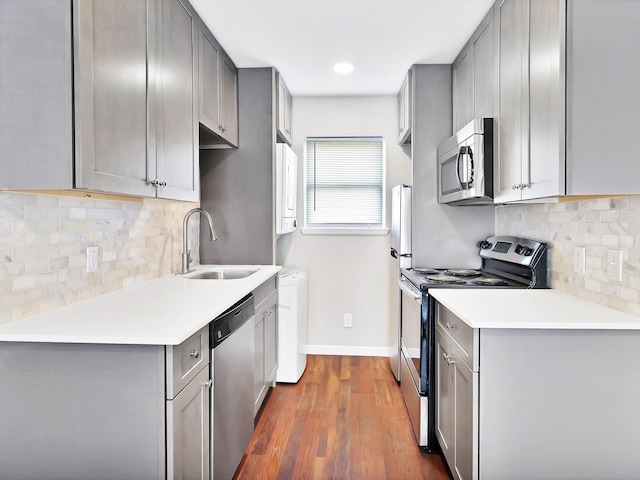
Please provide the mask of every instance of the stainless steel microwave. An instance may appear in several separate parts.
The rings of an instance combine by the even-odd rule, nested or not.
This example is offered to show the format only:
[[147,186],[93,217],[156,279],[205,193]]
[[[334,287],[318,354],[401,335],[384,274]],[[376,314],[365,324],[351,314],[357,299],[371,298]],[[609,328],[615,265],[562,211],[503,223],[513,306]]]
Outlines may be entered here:
[[482,118],[473,120],[460,129],[457,133],[440,145],[438,149],[438,201],[442,204],[470,205],[475,204],[493,204],[493,118]]

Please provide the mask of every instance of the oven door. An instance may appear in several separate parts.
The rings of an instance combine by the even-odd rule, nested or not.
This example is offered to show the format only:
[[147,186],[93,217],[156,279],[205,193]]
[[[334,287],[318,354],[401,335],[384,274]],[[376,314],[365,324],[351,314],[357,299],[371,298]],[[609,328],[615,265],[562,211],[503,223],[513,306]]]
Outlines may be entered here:
[[[427,340],[424,334],[423,311],[423,296],[419,289],[404,277],[400,277],[399,283],[401,294],[401,347],[402,353],[406,361],[411,378],[419,394],[424,395],[427,389],[426,382],[427,377],[426,366],[426,359],[425,354],[428,350],[426,344]],[[402,381],[406,380],[402,377]]]

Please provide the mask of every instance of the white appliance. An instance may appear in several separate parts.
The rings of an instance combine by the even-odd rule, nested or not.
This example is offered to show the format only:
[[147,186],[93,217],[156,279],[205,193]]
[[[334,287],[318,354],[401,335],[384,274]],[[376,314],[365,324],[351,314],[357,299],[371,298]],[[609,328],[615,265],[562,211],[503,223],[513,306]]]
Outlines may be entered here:
[[[398,185],[392,188],[392,213],[391,246],[390,254],[392,258],[392,284],[396,284],[400,277],[400,268],[410,268],[412,264],[411,241],[411,194],[412,190],[410,186],[404,185]],[[397,380],[400,382],[400,290],[395,288],[395,293],[392,298],[394,303],[391,310],[397,312],[393,325],[392,341],[390,357],[390,364],[392,372]]]
[[297,156],[287,144],[281,143],[276,143],[276,224],[275,226],[276,234],[282,234],[295,231],[296,227],[297,183]]
[[307,325],[307,273],[303,269],[291,267],[284,267],[279,274],[278,311],[278,367],[276,375],[276,382],[294,383],[298,382],[306,367]]

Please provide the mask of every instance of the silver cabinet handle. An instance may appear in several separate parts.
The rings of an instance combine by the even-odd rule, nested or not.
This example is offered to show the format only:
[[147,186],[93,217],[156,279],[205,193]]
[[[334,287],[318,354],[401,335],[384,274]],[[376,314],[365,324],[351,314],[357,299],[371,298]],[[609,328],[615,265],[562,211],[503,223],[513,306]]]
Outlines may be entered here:
[[443,357],[446,361],[448,365],[452,365],[452,364],[456,363],[450,356],[445,353],[443,353]]
[[512,184],[511,189],[514,190],[518,189],[518,185],[516,184]]
[[160,186],[160,181],[157,179],[152,180],[148,181],[149,184],[156,187]]
[[450,330],[451,330],[456,328],[456,324],[454,324],[447,322],[446,324],[446,328]]
[[213,381],[214,380],[210,379],[208,381],[203,384],[203,386],[207,388],[211,388],[212,387]]
[[189,354],[189,356],[197,359],[198,358],[200,354],[199,350],[192,350]]

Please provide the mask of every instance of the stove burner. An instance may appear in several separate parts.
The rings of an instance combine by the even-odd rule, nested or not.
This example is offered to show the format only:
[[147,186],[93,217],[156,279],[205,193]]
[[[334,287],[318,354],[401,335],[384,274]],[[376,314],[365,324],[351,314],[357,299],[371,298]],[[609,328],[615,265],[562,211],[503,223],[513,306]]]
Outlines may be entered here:
[[439,270],[431,268],[413,268],[413,271],[417,273],[433,275],[437,275],[441,273]]
[[442,275],[427,275],[426,278],[433,281],[441,283],[454,284],[464,283],[466,282],[462,279],[454,276]]
[[482,273],[480,270],[470,269],[449,269],[444,272],[447,274],[458,277],[474,277],[482,275]]
[[503,280],[495,278],[475,278],[477,279],[470,280],[469,283],[474,284],[480,285],[495,286],[507,286],[510,284],[509,283]]

